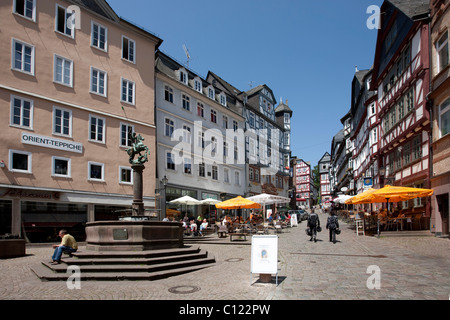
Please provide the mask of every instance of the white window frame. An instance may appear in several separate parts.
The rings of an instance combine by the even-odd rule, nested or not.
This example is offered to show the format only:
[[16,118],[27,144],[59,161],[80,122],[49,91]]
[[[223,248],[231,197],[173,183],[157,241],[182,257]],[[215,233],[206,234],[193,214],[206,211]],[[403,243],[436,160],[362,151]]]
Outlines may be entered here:
[[212,180],[217,181],[219,180],[218,170],[218,166],[216,165],[212,165],[211,170],[211,174]]
[[[16,150],[10,149],[9,152],[9,162],[8,160],[9,166],[9,171],[12,172],[21,173],[32,174],[32,153],[30,152]],[[17,169],[13,168],[13,155],[15,154],[19,154],[26,155],[27,157],[27,170]]]
[[[190,175],[192,175],[192,159],[189,157],[184,157],[183,160],[183,174]],[[186,172],[187,171],[189,172]]]
[[[103,97],[107,97],[107,90],[108,76],[107,72],[104,71],[94,67],[91,67],[90,78],[90,93],[98,95]],[[103,78],[104,84],[103,89],[104,93],[99,92],[100,84],[100,79],[99,75],[103,73],[104,80]],[[97,79],[95,85],[97,86],[97,90],[96,92],[93,88],[94,82],[94,72],[97,72]]]
[[181,103],[182,109],[188,112],[191,112],[191,101],[190,96],[184,93],[182,93],[181,96]]
[[[108,52],[108,28],[101,24],[97,22],[92,20],[91,23],[91,45],[92,47],[105,52]],[[104,30],[105,35],[104,48],[101,48],[100,43],[101,45],[100,38],[100,33],[101,29],[105,29]],[[97,32],[97,40],[94,36],[96,30]],[[95,39],[97,41],[97,45],[94,44]],[[94,29],[97,28],[97,30]]]
[[223,120],[222,122],[223,128],[228,129],[228,125],[229,119],[227,115],[222,115],[222,120]]
[[[121,122],[120,125],[120,136],[119,140],[120,147],[128,148],[128,147],[132,146],[127,144],[127,143],[130,138],[128,135],[129,135],[129,128],[131,128],[131,133],[135,132],[134,127],[134,125],[131,125],[127,123]],[[123,130],[123,126],[127,127],[126,128],[126,133],[125,131],[126,137],[125,136],[126,144],[123,144],[122,142],[123,136],[122,138]]]
[[442,135],[442,125],[443,127],[442,120],[442,115],[446,113],[450,112],[450,98],[447,98],[438,108],[439,126],[439,137],[441,138],[450,133],[450,132],[445,133],[447,134]]
[[[105,118],[96,116],[97,115],[89,115],[88,134],[88,141],[89,141],[97,143],[105,144],[105,136],[106,126],[106,122]],[[98,138],[99,131],[98,128],[98,120],[102,120],[103,122],[102,130],[101,132],[102,138],[100,141]],[[95,134],[96,138],[94,140],[92,137],[92,119],[96,119],[95,128],[96,129]]]
[[200,79],[198,78],[197,77],[194,81],[194,87],[196,91],[201,93],[202,91],[202,83]]
[[228,168],[224,168],[224,174],[223,172],[224,178],[224,183],[230,184],[229,174],[230,170]]
[[[166,151],[165,154],[165,166],[166,170],[171,170],[176,171],[175,155],[170,151]],[[171,157],[170,157],[173,164],[173,168],[169,168],[168,165],[168,156],[170,153]]]
[[206,166],[205,162],[202,162],[198,164],[198,176],[202,178],[206,178]]
[[233,119],[232,121],[233,123],[233,131],[236,132],[239,128],[239,126],[238,121],[237,121]]
[[[135,96],[136,90],[136,86],[135,82],[121,77],[120,97],[120,101],[131,105],[135,105],[135,100],[136,100]],[[129,87],[131,83],[133,87],[132,90],[132,100],[130,103],[129,98]],[[124,84],[126,84],[126,100],[123,100],[123,94]]]
[[[175,130],[175,121],[172,119],[168,117],[165,117],[164,120],[164,136],[167,137],[172,137]],[[167,133],[167,129],[169,125],[169,132],[171,127],[171,131],[169,136]],[[167,123],[167,121],[168,120],[172,123]]]
[[[14,0],[13,5],[13,13],[19,16],[34,22],[36,22],[36,0],[24,0],[24,14],[17,12],[17,0]],[[32,3],[32,17],[27,16],[26,13],[26,4],[28,3]]]
[[[133,180],[133,172],[131,167],[121,166],[119,166],[119,184],[128,185],[133,185],[134,181]],[[122,180],[122,170],[129,170],[130,172],[130,182]]]
[[[67,8],[62,6],[58,4],[56,4],[55,15],[55,32],[57,32],[57,33],[68,37],[74,39],[75,37],[75,25],[71,25],[73,26],[71,28],[67,28],[68,15],[67,14]],[[64,24],[64,32],[59,31],[58,28],[58,20],[59,16],[58,14],[59,8],[64,9],[65,13]],[[70,34],[67,33],[67,30],[70,30]]]
[[[62,107],[53,106],[52,121],[52,134],[54,135],[66,137],[72,137],[72,112],[70,109],[60,108]],[[64,133],[64,128],[63,124],[64,120],[64,115],[65,111],[69,113],[69,133],[67,134]],[[57,122],[56,121],[56,110],[60,110],[62,114],[60,127],[61,125],[61,132],[57,132],[56,129]]]
[[[11,95],[10,104],[10,126],[26,129],[31,130],[33,130],[34,107],[34,101],[32,100],[13,95]],[[29,120],[29,126],[23,125],[24,109],[24,103],[25,101],[30,103]],[[14,122],[14,118],[15,100],[20,100],[20,124],[15,124]]]
[[[95,181],[104,182],[105,180],[105,164],[103,163],[92,161],[88,161],[88,181]],[[101,179],[95,178],[91,178],[91,166],[94,166],[92,165],[101,167],[101,175],[102,175]]]
[[[12,41],[11,62],[11,69],[17,71],[34,76],[35,74],[35,48],[34,46],[22,41],[13,38]],[[24,54],[25,47],[29,47],[31,50],[31,56],[30,71],[25,70],[25,61],[24,63],[25,52]],[[16,68],[16,44],[20,44],[22,47],[20,64],[21,64],[20,68]]]
[[[105,167],[103,163],[93,162],[94,161],[89,161],[88,164],[88,181],[91,181],[104,182],[105,174],[104,166]],[[101,168],[101,178],[92,178],[91,175],[91,166],[93,166],[93,165],[102,167]]]
[[222,93],[218,96],[220,97],[219,101],[220,99],[220,104],[224,106],[227,106],[227,102],[226,95],[223,93]]
[[[56,54],[54,56],[54,75],[53,80],[55,83],[73,88],[73,60],[69,59],[66,58]],[[66,75],[64,66],[65,62],[69,62],[70,64],[70,69],[69,73],[70,82],[68,83],[64,82],[64,79]],[[61,80],[57,79],[57,69],[58,59],[62,59],[61,72]]]
[[[69,158],[54,156],[52,156],[51,170],[53,178],[54,177],[67,178],[71,178],[71,159]],[[58,160],[67,161],[67,175],[59,174],[55,172],[56,169],[55,164],[55,160]]]
[[[134,64],[136,63],[136,41],[126,36],[122,35],[121,41],[121,45],[122,51],[121,49],[122,54],[121,56],[122,60],[127,61]],[[127,39],[128,43],[128,48],[127,57],[124,57],[124,39]],[[130,59],[130,42],[133,43],[133,49],[132,56],[133,54],[133,59]]]
[[[437,72],[439,73],[440,72],[449,65],[449,55],[448,36],[448,30],[447,30],[440,36],[436,42],[436,48],[437,64],[437,68],[438,68]],[[447,49],[447,65],[445,66],[441,66],[441,54],[440,56],[441,51],[446,47]],[[446,34],[447,36],[447,37],[443,43],[439,45],[440,40],[445,36]]]
[[[198,116],[204,119],[205,117],[205,108],[203,103],[199,102],[197,102],[197,116]],[[199,112],[200,110],[202,114],[199,114]]]
[[207,92],[208,98],[212,99],[210,100],[215,100],[215,91],[213,87],[209,86],[208,85]]
[[165,85],[164,88],[164,100],[168,102],[173,103],[174,99],[174,91],[172,87],[168,85]]
[[240,186],[241,184],[240,172],[239,171],[235,171],[234,177],[235,179],[234,184]]
[[188,84],[188,75],[186,71],[180,69],[179,72],[179,78],[180,76],[179,80],[180,82],[186,85]]
[[[217,116],[218,118],[217,111],[215,109],[211,108],[210,111],[210,116],[211,114],[210,121],[213,123],[217,124]],[[213,120],[214,117],[214,122]]]
[[183,132],[183,142],[188,143],[186,144],[191,144],[192,140],[192,130],[190,126],[186,124],[183,124],[182,128]]

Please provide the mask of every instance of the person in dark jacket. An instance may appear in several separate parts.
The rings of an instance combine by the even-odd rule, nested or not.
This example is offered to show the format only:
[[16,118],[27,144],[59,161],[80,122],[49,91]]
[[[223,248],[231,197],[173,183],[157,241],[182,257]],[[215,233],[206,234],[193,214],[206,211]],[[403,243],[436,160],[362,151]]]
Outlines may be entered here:
[[310,241],[314,240],[314,242],[317,242],[317,228],[320,227],[320,222],[319,217],[315,212],[313,208],[308,218],[308,225],[307,225],[311,232],[311,236]]
[[328,217],[326,227],[329,231],[329,241],[334,243],[335,245],[336,241],[336,229],[340,228],[339,227],[338,219],[336,215],[335,214],[334,210],[332,211],[331,212],[331,216]]

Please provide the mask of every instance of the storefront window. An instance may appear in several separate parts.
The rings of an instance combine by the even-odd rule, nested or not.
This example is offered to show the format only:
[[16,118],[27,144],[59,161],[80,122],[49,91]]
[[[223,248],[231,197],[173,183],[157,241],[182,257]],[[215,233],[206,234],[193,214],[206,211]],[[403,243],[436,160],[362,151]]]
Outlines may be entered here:
[[44,202],[25,201],[21,202],[22,220],[25,232],[25,236],[29,241],[34,243],[45,242],[56,242],[60,241],[57,236],[60,229],[65,229],[79,241],[85,241],[85,224],[87,220],[87,204]]
[[119,220],[119,217],[124,216],[128,216],[132,214],[130,206],[115,206],[99,205],[95,205],[95,221],[100,221]]
[[4,200],[0,200],[0,237],[12,233],[11,222],[12,224],[12,201]]

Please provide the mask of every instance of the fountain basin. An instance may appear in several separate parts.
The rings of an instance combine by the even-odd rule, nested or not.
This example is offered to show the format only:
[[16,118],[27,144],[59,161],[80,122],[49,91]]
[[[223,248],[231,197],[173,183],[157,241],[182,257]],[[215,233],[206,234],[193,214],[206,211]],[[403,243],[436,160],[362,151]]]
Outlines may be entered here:
[[137,251],[180,248],[184,247],[182,224],[177,222],[145,221],[135,221],[102,221],[90,222],[86,224],[86,249],[97,251]]

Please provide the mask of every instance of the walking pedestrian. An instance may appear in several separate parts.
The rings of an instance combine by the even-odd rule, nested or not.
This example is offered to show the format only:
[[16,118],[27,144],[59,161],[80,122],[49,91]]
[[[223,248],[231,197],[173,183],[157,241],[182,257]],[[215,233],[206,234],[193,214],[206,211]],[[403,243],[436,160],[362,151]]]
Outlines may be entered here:
[[337,243],[336,242],[336,231],[339,227],[338,219],[336,215],[335,214],[335,210],[331,211],[331,216],[328,217],[326,227],[329,231],[329,241],[334,243],[333,244]]
[[320,227],[320,223],[319,216],[316,214],[314,209],[312,209],[311,213],[308,218],[308,227],[310,228],[311,236],[310,241],[318,242],[317,241],[317,228]]

